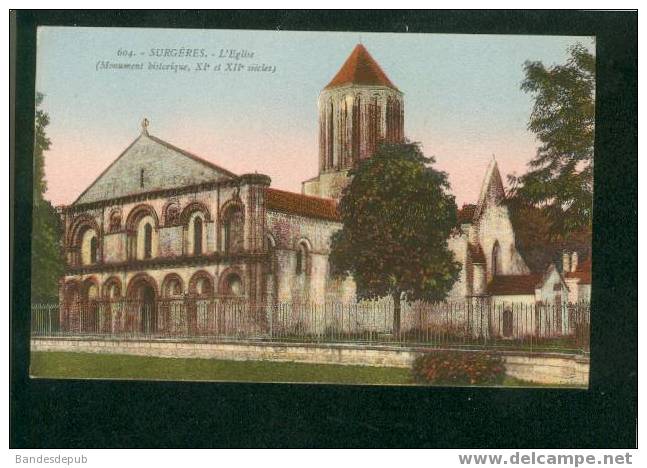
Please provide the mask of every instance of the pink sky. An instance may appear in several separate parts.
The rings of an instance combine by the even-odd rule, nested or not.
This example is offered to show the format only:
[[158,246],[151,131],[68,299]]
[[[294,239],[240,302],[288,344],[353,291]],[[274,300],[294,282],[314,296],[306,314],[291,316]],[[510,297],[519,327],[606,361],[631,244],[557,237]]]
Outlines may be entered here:
[[[300,192],[302,182],[317,173],[316,136],[297,133],[286,135],[272,134],[262,131],[250,137],[247,130],[242,129],[224,134],[210,131],[199,122],[188,124],[184,122],[172,129],[156,129],[153,121],[149,133],[239,174],[256,171],[271,176],[273,187]],[[494,153],[503,176],[513,172],[522,173],[525,169],[525,163],[533,156],[534,146],[533,141],[516,141],[511,137],[500,136],[475,145],[468,139],[437,141],[432,133],[423,145],[426,156],[435,155],[437,162],[436,167],[447,172],[459,206],[476,201],[488,163]],[[70,204],[138,135],[138,128],[134,125],[130,135],[115,137],[105,134],[71,133],[64,136],[50,135],[54,143],[46,158],[46,174],[49,189],[46,196],[55,204]],[[470,155],[467,165],[465,155]]]
[[[317,142],[317,96],[347,58],[357,41],[356,33],[186,30],[57,27],[38,29],[37,90],[45,94],[44,109],[52,119],[47,131],[53,145],[46,155],[47,197],[55,204],[70,204],[138,135],[140,120],[149,118],[151,134],[237,173],[257,172],[269,175],[275,188],[301,192],[301,182],[316,175],[318,165]],[[520,91],[524,60],[540,60],[548,65],[565,62],[568,46],[578,42],[591,43],[590,38],[547,36],[449,35],[437,34],[376,34],[363,34],[363,44],[405,96],[405,135],[411,140],[420,142],[426,155],[436,157],[438,169],[447,170],[458,205],[475,202],[489,161],[495,153],[502,175],[523,173],[536,151],[536,140],[525,127],[532,108],[532,97]],[[136,72],[99,72],[94,68],[98,60],[122,60],[116,55],[119,47],[130,47],[143,55],[152,46],[198,46],[215,55],[223,46],[254,51],[254,61],[276,65],[276,74],[257,75]]]

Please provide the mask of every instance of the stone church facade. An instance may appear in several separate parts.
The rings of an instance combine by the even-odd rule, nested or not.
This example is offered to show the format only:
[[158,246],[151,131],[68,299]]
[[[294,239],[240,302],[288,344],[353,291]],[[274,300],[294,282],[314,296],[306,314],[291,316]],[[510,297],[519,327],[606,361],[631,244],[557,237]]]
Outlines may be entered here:
[[[214,297],[242,299],[252,304],[346,302],[356,301],[353,279],[339,280],[330,277],[328,261],[331,235],[341,227],[336,203],[348,179],[347,172],[354,164],[372,155],[379,141],[395,142],[404,140],[404,97],[362,45],[358,45],[319,97],[319,175],[304,182],[302,194],[273,189],[269,177],[259,173],[238,175],[149,134],[148,121],[143,121],[140,135],[71,205],[60,208],[64,227],[64,244],[67,266],[60,285],[62,319],[71,330],[79,320],[75,306],[99,299],[147,302]],[[535,302],[535,291],[548,281],[552,289],[568,288],[561,275],[547,277],[532,275],[516,248],[513,229],[504,201],[506,193],[495,161],[488,168],[477,204],[464,206],[460,213],[460,230],[447,242],[464,268],[448,299],[489,296],[503,297],[513,292]]]

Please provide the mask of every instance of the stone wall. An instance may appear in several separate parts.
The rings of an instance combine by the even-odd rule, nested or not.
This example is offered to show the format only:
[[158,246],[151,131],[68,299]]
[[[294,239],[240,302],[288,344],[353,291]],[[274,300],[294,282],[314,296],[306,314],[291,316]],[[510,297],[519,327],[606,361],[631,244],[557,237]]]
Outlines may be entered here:
[[[467,249],[468,243],[466,234],[462,232],[451,236],[448,240],[448,247],[454,256],[454,260],[461,263],[461,269],[457,280],[448,294],[447,301],[459,301],[472,294],[472,288],[473,280],[470,267],[467,263]],[[466,231],[469,228],[465,227]]]
[[493,268],[492,263],[492,253],[495,242],[499,242],[500,262],[497,275],[515,275],[528,274],[530,272],[523,259],[516,248],[514,231],[510,219],[508,208],[503,205],[498,205],[486,204],[484,211],[477,223],[471,227],[475,232],[479,243],[484,251],[487,265],[487,278],[489,282],[492,277]]
[[348,174],[348,170],[338,170],[340,171],[326,172],[322,172],[315,178],[302,182],[302,188],[303,194],[323,198],[341,199],[343,189],[347,186],[350,180]]
[[[354,281],[350,280],[340,281],[330,278],[328,260],[330,249],[330,241],[332,234],[341,228],[340,223],[294,215],[268,210],[267,215],[267,232],[272,238],[275,248],[275,268],[273,281],[276,281],[276,297],[279,302],[315,302],[334,301],[349,302],[355,299]],[[307,245],[308,257],[304,264],[304,272],[297,275],[296,262],[298,243]]]
[[531,382],[550,385],[551,384],[568,385],[588,387],[589,383],[589,376],[590,358],[582,356],[575,356],[552,354],[546,354],[537,355],[529,354],[509,354],[505,356],[506,375]]
[[[166,340],[147,341],[71,339],[31,339],[31,350],[41,352],[75,352],[151,356],[171,358],[194,358],[236,360],[260,360],[290,362],[302,362],[322,364],[357,365],[385,367],[409,368],[414,359],[425,352],[433,352],[433,350],[414,348],[344,344],[305,344],[238,342],[187,342]],[[589,380],[589,357],[555,353],[537,353],[505,352],[504,356],[507,375],[530,382],[552,385],[569,385],[577,387],[587,387]]]

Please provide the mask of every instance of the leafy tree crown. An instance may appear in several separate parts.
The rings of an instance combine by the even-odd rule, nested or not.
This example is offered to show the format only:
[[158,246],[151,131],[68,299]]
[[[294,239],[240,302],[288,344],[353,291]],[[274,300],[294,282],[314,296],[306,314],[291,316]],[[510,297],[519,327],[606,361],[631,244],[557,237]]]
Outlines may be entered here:
[[552,238],[569,236],[590,228],[592,219],[594,138],[595,130],[595,56],[580,44],[570,47],[570,56],[566,63],[548,68],[541,62],[526,62],[524,66],[525,76],[520,88],[534,97],[534,104],[527,128],[534,133],[540,143],[535,157],[530,161],[527,173],[519,177],[510,176],[511,189],[510,193],[513,202],[538,207],[544,211],[550,225],[549,234]]
[[460,267],[454,260],[452,252],[448,249],[447,240],[456,225],[457,211],[454,197],[449,193],[447,174],[433,168],[434,159],[425,157],[417,143],[406,142],[397,144],[382,144],[372,157],[363,161],[350,171],[351,181],[343,191],[339,208],[344,228],[333,235],[330,260],[334,275],[352,275],[357,286],[358,299],[367,299],[404,294],[408,300],[424,299],[433,301],[444,299],[457,277]]

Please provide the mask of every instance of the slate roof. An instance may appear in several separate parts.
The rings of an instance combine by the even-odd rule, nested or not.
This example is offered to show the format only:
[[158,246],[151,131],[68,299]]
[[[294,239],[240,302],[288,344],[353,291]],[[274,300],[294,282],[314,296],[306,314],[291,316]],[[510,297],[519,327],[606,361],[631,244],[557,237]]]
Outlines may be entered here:
[[[141,134],[114,160],[95,179],[78,197],[72,205],[96,202],[100,200],[107,200],[124,196],[188,185],[192,183],[198,183],[238,177],[226,169],[156,137],[143,130]],[[137,174],[146,168],[147,185],[142,188],[137,181]],[[168,171],[176,170],[177,180],[168,177]]]
[[492,295],[513,295],[534,294],[535,288],[542,280],[542,275],[538,274],[531,274],[527,275],[509,275],[495,276],[488,285],[488,293]]
[[266,205],[267,209],[278,211],[290,214],[339,222],[341,221],[337,208],[337,204],[335,200],[316,197],[275,189],[269,188],[266,191]]
[[152,135],[147,135],[150,139],[164,146],[169,149],[177,152],[185,156],[210,168],[221,172],[231,177],[237,177],[236,174],[220,166],[187,151],[173,145],[163,140]]
[[358,44],[353,50],[350,55],[337,73],[330,82],[324,89],[329,89],[345,85],[356,84],[361,85],[384,86],[397,90],[397,87],[392,83],[384,72],[362,44]]

